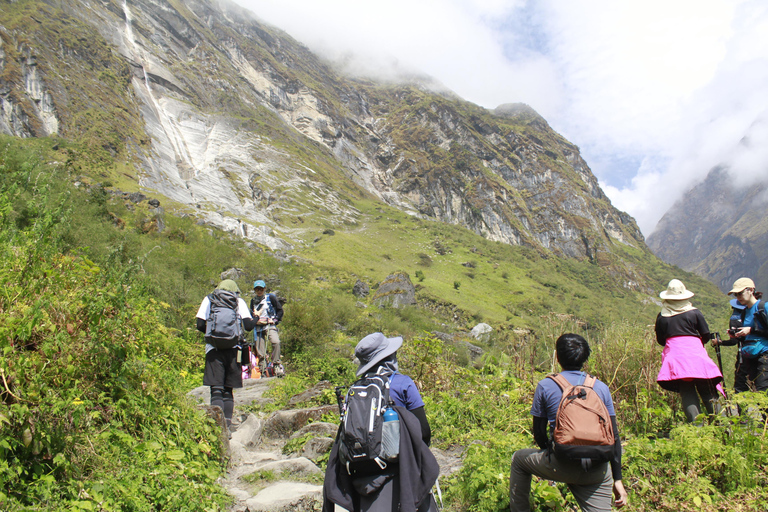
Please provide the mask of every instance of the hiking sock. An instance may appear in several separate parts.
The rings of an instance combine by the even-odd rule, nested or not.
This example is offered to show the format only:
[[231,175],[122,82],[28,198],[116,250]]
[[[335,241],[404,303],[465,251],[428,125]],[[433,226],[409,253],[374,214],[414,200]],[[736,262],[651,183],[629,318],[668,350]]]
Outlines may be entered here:
[[231,425],[234,409],[234,405],[233,388],[225,387],[224,389],[223,387],[222,408],[228,429]]
[[219,386],[211,386],[211,392],[210,405],[215,406],[220,408],[226,417],[223,397],[224,393],[224,388]]

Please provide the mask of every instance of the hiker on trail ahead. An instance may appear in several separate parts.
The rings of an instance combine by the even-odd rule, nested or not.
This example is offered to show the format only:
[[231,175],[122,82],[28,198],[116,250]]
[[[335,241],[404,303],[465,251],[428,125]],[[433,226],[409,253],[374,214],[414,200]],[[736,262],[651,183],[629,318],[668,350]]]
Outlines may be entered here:
[[[526,512],[530,510],[529,497],[532,474],[544,479],[566,483],[584,512],[606,512],[611,510],[612,490],[615,495],[615,507],[621,507],[627,504],[627,493],[622,483],[621,462],[621,444],[611,394],[605,384],[581,371],[590,354],[589,344],[582,336],[568,333],[560,336],[556,341],[556,355],[562,371],[540,381],[536,388],[531,409],[534,440],[541,449],[518,449],[512,457],[510,481],[510,512]],[[564,407],[560,404],[565,391],[568,400],[562,402],[576,405],[590,395],[607,418],[594,414],[595,406],[585,409],[591,413],[578,416],[573,434],[603,432],[607,437],[600,447],[596,441],[589,447],[586,441],[576,440],[569,446],[566,440],[558,437]],[[610,422],[607,432],[601,427],[603,421]],[[600,456],[590,453],[593,449],[600,452]],[[566,384],[576,387],[561,389]],[[551,438],[546,434],[549,426]]]
[[762,292],[756,292],[754,282],[748,278],[739,278],[728,293],[735,296],[737,304],[732,304],[734,312],[739,311],[739,318],[734,329],[729,329],[730,340],[722,340],[722,345],[739,345],[735,371],[734,388],[736,393],[753,390],[760,391],[768,391],[768,317],[762,297]]
[[680,394],[683,408],[687,421],[692,423],[701,412],[699,394],[708,414],[715,414],[718,396],[717,387],[723,380],[722,373],[706,352],[704,346],[710,339],[710,330],[701,312],[691,304],[690,299],[695,294],[688,290],[681,281],[674,279],[669,282],[667,289],[659,294],[662,301],[662,309],[656,318],[655,329],[657,342],[664,347],[662,354],[662,365],[657,377],[658,384],[663,388]]
[[252,330],[255,323],[244,300],[239,297],[240,291],[238,285],[232,280],[223,280],[212,293],[203,299],[196,316],[196,328],[205,334],[206,344],[205,367],[203,385],[211,387],[211,405],[222,408],[228,430],[230,428],[234,409],[233,389],[242,387],[241,365],[237,360],[238,347],[244,342],[245,336],[243,328],[248,331]]
[[[355,355],[359,361],[358,380],[348,391],[341,424],[328,461],[323,490],[323,512],[332,512],[335,504],[354,512],[434,512],[437,508],[431,491],[439,473],[439,466],[428,446],[431,438],[431,430],[424,411],[424,405],[417,386],[411,378],[398,372],[396,352],[403,342],[401,337],[387,338],[380,332],[364,337],[355,348]],[[384,453],[392,448],[387,439],[388,426],[397,420],[400,440],[394,444],[395,460]],[[359,443],[368,446],[367,440],[380,436],[369,451],[374,453],[364,454]],[[367,438],[348,446],[358,433]],[[392,401],[391,407],[386,403]]]
[[262,280],[255,280],[254,285],[255,297],[251,298],[250,309],[256,321],[256,326],[253,334],[256,354],[259,360],[259,367],[261,375],[265,377],[267,347],[265,342],[269,341],[272,347],[271,357],[271,363],[276,366],[281,365],[280,341],[277,327],[283,316],[283,307],[277,296],[273,293],[265,294],[266,283]]

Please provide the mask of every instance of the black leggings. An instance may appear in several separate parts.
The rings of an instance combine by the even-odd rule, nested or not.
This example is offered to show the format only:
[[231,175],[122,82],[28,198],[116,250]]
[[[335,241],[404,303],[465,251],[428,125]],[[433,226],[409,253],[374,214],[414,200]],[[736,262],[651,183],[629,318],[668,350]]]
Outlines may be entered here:
[[227,427],[230,427],[234,409],[234,405],[233,388],[229,387],[211,386],[211,395],[210,402],[211,406],[217,406],[222,409],[226,422]]
[[699,394],[708,414],[714,414],[715,410],[714,404],[718,397],[716,389],[709,380],[701,380],[697,379],[692,381],[681,381],[679,384],[679,392],[681,396],[682,404],[685,415],[688,422],[693,422],[697,416],[701,413]]

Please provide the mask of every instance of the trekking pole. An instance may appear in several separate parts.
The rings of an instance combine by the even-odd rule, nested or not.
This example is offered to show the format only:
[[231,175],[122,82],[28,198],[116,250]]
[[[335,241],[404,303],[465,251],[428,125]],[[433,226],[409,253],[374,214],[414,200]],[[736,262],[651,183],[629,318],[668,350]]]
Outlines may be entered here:
[[436,504],[438,508],[438,511],[442,511],[444,507],[443,506],[442,494],[441,489],[439,485],[439,480],[437,479],[436,478],[435,485],[439,501],[439,505],[438,505],[436,500]]
[[342,393],[343,389],[344,389],[343,386],[336,386],[335,388],[335,392],[337,400],[338,409],[339,409],[340,416],[343,416],[344,412]]
[[[715,334],[715,339],[717,343],[715,344],[715,348],[718,364],[720,370],[722,375],[724,376],[720,347],[721,341],[720,335],[717,331]],[[727,393],[725,389],[725,380],[723,376],[723,382],[722,384],[723,390],[726,400],[728,399]]]
[[[722,389],[724,397],[727,401],[729,400],[727,392],[725,386],[725,379],[723,369],[720,346],[721,342],[720,334],[717,331],[714,335],[716,343],[715,345],[715,349],[719,368],[723,377],[722,385]],[[731,409],[730,405],[726,403],[726,416],[731,417]]]

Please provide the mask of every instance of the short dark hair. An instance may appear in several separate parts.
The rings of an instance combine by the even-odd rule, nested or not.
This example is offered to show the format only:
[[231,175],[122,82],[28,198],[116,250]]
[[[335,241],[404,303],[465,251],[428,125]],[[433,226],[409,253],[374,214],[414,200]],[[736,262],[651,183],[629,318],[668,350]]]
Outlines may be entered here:
[[588,343],[582,336],[571,333],[564,333],[556,341],[556,352],[559,363],[564,370],[581,370],[584,364],[588,359],[591,353]]

